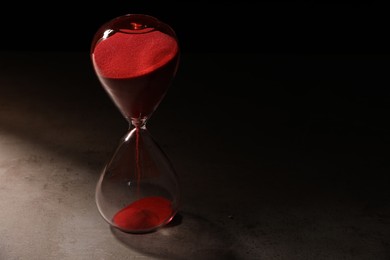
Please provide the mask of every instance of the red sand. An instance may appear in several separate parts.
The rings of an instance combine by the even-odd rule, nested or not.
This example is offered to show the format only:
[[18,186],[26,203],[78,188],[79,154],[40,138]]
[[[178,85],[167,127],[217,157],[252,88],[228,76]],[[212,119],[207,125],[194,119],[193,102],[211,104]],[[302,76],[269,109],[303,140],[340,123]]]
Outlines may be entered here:
[[153,197],[146,197],[134,202],[128,206],[116,213],[113,219],[114,224],[118,226],[119,228],[130,231],[139,231],[152,229],[162,224],[166,221],[171,217],[173,213],[172,206],[170,201],[162,197],[155,196]]
[[178,45],[175,39],[159,31],[153,31],[146,33],[137,33],[133,34],[129,33],[117,33],[98,43],[95,48],[93,53],[95,65],[98,69],[101,76],[108,78],[131,78],[140,76],[151,72],[162,66],[171,60],[178,53]]

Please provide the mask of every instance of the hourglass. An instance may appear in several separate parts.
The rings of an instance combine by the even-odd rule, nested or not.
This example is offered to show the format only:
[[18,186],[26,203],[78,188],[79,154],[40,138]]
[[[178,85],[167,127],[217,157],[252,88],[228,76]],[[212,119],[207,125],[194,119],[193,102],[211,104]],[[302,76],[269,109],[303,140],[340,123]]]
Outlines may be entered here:
[[179,60],[179,48],[176,34],[170,26],[152,16],[143,14],[128,14],[114,18],[100,27],[92,40],[91,57],[94,69],[100,82],[108,95],[129,124],[128,132],[121,138],[118,146],[103,170],[96,186],[96,204],[101,215],[111,226],[130,233],[144,233],[154,231],[170,222],[177,213],[180,202],[180,188],[177,174],[169,159],[150,134],[146,127],[147,121],[163,99],[176,73]]

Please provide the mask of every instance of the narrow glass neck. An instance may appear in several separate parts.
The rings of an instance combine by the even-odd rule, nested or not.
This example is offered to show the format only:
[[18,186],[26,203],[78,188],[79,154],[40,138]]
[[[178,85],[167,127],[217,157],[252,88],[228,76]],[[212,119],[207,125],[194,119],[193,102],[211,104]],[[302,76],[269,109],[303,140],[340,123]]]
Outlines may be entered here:
[[142,128],[142,129],[146,128],[146,124],[147,118],[145,117],[143,118],[133,118],[131,119],[129,127],[131,128],[133,127],[138,128]]

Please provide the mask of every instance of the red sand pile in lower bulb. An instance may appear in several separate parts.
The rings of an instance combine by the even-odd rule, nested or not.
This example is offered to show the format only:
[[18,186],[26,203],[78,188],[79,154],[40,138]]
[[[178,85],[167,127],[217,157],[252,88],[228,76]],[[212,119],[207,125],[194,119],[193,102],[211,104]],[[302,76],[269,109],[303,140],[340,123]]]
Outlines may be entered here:
[[113,218],[113,222],[118,226],[123,229],[128,230],[147,230],[153,228],[162,224],[169,220],[173,213],[171,203],[170,201],[162,197],[157,196],[155,197],[146,197],[136,201],[118,212],[116,214]]

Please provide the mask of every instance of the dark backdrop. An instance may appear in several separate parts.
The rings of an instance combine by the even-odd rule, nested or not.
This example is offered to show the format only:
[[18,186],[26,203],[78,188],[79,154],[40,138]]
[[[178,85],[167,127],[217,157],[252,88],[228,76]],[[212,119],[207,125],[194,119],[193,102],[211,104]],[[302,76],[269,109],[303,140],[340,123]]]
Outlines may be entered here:
[[[194,70],[206,77],[209,82],[215,82],[212,89],[207,89],[213,102],[221,102],[221,94],[233,97],[240,95],[248,104],[257,103],[286,106],[297,111],[291,121],[298,121],[302,118],[306,118],[309,111],[316,113],[343,113],[347,121],[353,116],[358,118],[365,114],[364,122],[368,125],[373,124],[372,118],[382,126],[386,125],[390,99],[389,80],[390,61],[388,32],[390,23],[387,6],[378,2],[363,3],[317,3],[270,1],[226,1],[218,3],[210,1],[128,1],[84,2],[71,0],[46,2],[32,1],[22,4],[16,1],[1,9],[0,21],[2,26],[0,50],[33,51],[77,51],[88,52],[94,34],[102,24],[117,16],[129,13],[143,13],[152,15],[171,25],[177,33],[183,52],[205,54],[210,56],[183,62],[181,75],[186,75],[186,64],[197,62]],[[270,87],[259,81],[272,80],[277,82],[278,87]],[[258,111],[254,110],[246,115],[247,119],[256,117]],[[227,75],[231,78],[221,80]],[[231,104],[222,104],[227,108]]]
[[126,13],[144,13],[153,15],[170,24],[176,31],[180,39],[183,51],[194,52],[250,52],[273,53],[328,53],[379,54],[388,53],[389,42],[386,38],[388,31],[389,19],[386,6],[373,2],[366,4],[355,3],[343,4],[313,4],[301,2],[288,2],[226,1],[219,3],[208,1],[99,1],[86,3],[79,1],[51,1],[47,2],[33,1],[22,3],[9,1],[1,10],[0,20],[2,27],[0,50],[35,50],[88,51],[92,36],[99,26],[110,19]]

